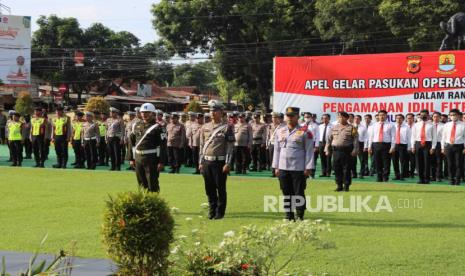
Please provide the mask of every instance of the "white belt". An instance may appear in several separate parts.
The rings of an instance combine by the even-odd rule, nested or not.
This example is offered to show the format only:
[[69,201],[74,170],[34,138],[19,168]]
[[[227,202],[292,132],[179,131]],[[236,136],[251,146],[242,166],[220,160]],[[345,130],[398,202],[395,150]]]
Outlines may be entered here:
[[93,140],[97,140],[97,138],[96,137],[92,137],[90,138],[84,138],[85,141]]
[[208,161],[225,161],[226,159],[226,157],[224,156],[204,156],[204,159]]
[[151,154],[156,153],[158,157],[160,153],[160,149],[159,147],[155,149],[145,150],[135,150],[136,154],[143,155]]

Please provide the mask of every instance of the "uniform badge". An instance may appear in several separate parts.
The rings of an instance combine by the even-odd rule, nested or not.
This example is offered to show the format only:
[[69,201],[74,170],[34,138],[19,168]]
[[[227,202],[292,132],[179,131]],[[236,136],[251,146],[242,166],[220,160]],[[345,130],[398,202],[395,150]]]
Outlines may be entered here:
[[300,135],[299,136],[303,135],[303,132],[305,131],[299,130],[296,132],[296,135]]
[[408,56],[407,59],[407,72],[414,74],[418,73],[421,69],[421,61],[422,57],[420,56]]

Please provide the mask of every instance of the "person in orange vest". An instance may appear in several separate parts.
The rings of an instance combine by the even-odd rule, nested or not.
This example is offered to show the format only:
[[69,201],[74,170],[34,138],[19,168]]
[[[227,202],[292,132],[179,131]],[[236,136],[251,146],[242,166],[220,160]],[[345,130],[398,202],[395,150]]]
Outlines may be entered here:
[[12,115],[12,119],[8,125],[8,140],[10,144],[12,161],[14,163],[10,166],[16,166],[21,167],[23,158],[22,154],[23,150],[24,136],[24,128],[23,124],[20,120],[20,114],[15,111]]
[[29,138],[32,143],[33,152],[36,164],[35,167],[39,167],[44,168],[44,163],[46,159],[45,146],[45,139],[46,129],[48,126],[47,120],[44,117],[41,108],[36,108],[34,112],[34,116],[31,120],[31,129]]
[[71,121],[69,117],[65,115],[63,107],[60,106],[56,108],[56,115],[57,117],[52,120],[52,132],[51,141],[55,144],[55,148],[57,159],[57,164],[53,165],[53,168],[61,168],[65,169],[67,164],[68,158],[68,143],[70,142],[71,134]]

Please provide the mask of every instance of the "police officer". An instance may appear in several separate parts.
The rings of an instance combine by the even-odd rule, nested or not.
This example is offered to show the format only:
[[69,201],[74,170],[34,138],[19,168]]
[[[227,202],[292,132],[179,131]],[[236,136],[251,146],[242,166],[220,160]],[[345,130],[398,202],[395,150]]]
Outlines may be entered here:
[[12,119],[8,125],[8,140],[10,144],[12,161],[13,162],[11,166],[16,166],[21,167],[22,165],[23,155],[22,157],[24,138],[24,124],[20,120],[20,114],[15,111],[12,115]]
[[72,123],[72,130],[73,128],[72,137],[72,145],[75,155],[75,159],[74,168],[84,168],[84,154],[82,146],[81,137],[81,131],[84,121],[83,119],[84,113],[78,111],[75,113],[76,117]]
[[98,150],[99,160],[98,166],[107,166],[108,164],[108,154],[106,140],[106,134],[107,128],[106,124],[107,116],[105,112],[99,113],[101,112],[95,111],[94,114],[95,115],[97,120],[96,123],[98,124],[99,128],[99,134],[100,134]]
[[311,132],[311,134],[314,138],[314,144],[315,142],[314,149],[314,161],[312,169],[311,167],[311,172],[310,177],[313,178],[315,177],[315,173],[316,169],[315,168],[317,161],[318,154],[319,148],[319,135],[320,137],[319,131],[319,127],[317,123],[313,120],[313,114],[310,112],[303,112],[304,120],[302,124],[303,129],[308,132]]
[[[124,143],[126,147],[126,154],[130,151],[131,150],[129,146],[129,138],[132,131],[133,126],[135,122],[136,114],[136,113],[132,111],[128,111],[127,114],[129,116],[129,120],[128,121],[125,125]],[[134,170],[134,168],[130,166],[128,166],[127,170]],[[127,155],[125,155],[125,156],[126,157]]]
[[[281,113],[276,112],[272,112],[271,117],[272,115],[272,121],[267,131],[267,140],[266,138],[267,143],[266,146],[269,153],[269,155],[271,162],[272,163],[274,152],[274,148],[275,136],[278,129],[285,126],[286,125],[282,123],[283,118],[283,114]],[[276,171],[272,169],[272,177],[276,177],[275,172]]]
[[249,162],[250,154],[250,150],[252,147],[253,137],[253,133],[252,126],[246,122],[245,114],[240,112],[239,116],[239,120],[234,126],[235,137],[234,150],[235,155],[234,157],[236,165],[235,170],[236,174],[246,174],[247,166]]
[[31,134],[31,127],[32,129],[31,122],[31,118],[29,114],[26,114],[24,117],[23,129],[24,133],[24,137],[25,137],[23,145],[25,151],[25,155],[26,155],[24,159],[32,159],[32,144],[30,139],[29,138]]
[[85,113],[86,120],[83,124],[81,130],[81,142],[84,148],[86,161],[88,170],[95,170],[96,166],[98,162],[98,153],[97,148],[100,138],[99,125],[93,121],[94,114],[89,111]]
[[295,221],[294,210],[296,210],[298,219],[303,220],[304,216],[306,202],[305,198],[306,180],[310,175],[314,160],[314,141],[313,136],[302,127],[298,123],[300,109],[296,107],[289,107],[286,109],[287,125],[280,128],[276,131],[275,138],[273,160],[272,166],[275,171],[275,175],[279,177],[280,187],[284,196],[284,206],[286,209],[286,219]]
[[131,150],[129,152],[129,160],[131,165],[135,168],[138,184],[151,192],[160,192],[159,181],[159,174],[163,167],[162,159],[164,160],[166,153],[166,145],[163,139],[163,132],[156,120],[156,110],[153,104],[145,103],[140,108],[142,120],[136,123],[130,137]]
[[51,138],[55,145],[55,149],[57,158],[57,164],[53,165],[53,168],[61,168],[65,169],[67,164],[68,158],[68,144],[70,141],[72,129],[71,131],[71,121],[69,117],[65,115],[63,107],[60,106],[56,108],[56,117],[52,121],[52,136]]
[[260,173],[265,166],[265,157],[266,135],[266,125],[261,122],[261,112],[255,112],[253,121],[251,124],[253,136],[253,139],[251,152],[252,160],[252,166],[251,171],[257,171],[257,169]]
[[32,143],[33,151],[36,164],[35,167],[44,167],[44,163],[46,158],[45,149],[45,139],[46,131],[48,124],[46,120],[43,116],[42,109],[37,107],[34,112],[34,116],[31,120],[31,125],[32,127],[31,132],[30,139]]
[[209,204],[209,219],[221,219],[224,217],[227,203],[226,182],[233,160],[234,141],[235,140],[233,127],[222,120],[223,112],[223,105],[217,101],[212,100],[208,103],[213,121],[206,124],[201,128],[200,135],[200,162],[199,169],[204,177],[205,189]]
[[358,133],[356,128],[348,123],[349,115],[347,112],[340,112],[339,121],[337,125],[333,126],[326,145],[325,152],[328,155],[333,154],[333,163],[335,175],[335,179],[337,187],[335,191],[339,192],[342,191],[348,191],[351,184],[352,175],[351,174],[351,158],[357,156],[359,149]]
[[188,120],[184,123],[186,134],[186,139],[185,143],[186,143],[184,151],[185,152],[184,159],[185,165],[188,167],[193,167],[193,162],[192,147],[191,143],[192,139],[192,132],[191,128],[194,123],[196,123],[197,114],[193,111],[189,111],[188,114]]
[[210,123],[211,121],[211,114],[209,113],[205,113],[204,116],[204,124]]
[[184,125],[179,122],[179,113],[173,113],[172,115],[171,122],[167,126],[167,135],[168,159],[170,163],[171,167],[170,173],[179,173],[182,160],[182,151],[184,147],[186,139],[186,130]]
[[200,174],[199,165],[200,140],[200,131],[203,125],[203,115],[202,113],[198,113],[197,115],[196,113],[196,122],[192,123],[191,126],[191,141],[189,142],[191,146],[192,154],[192,158],[195,169],[195,172],[192,174]]
[[106,120],[106,138],[107,148],[109,149],[111,162],[111,166],[110,171],[121,171],[121,147],[123,144],[123,137],[124,125],[121,118],[119,116],[119,110],[111,106],[110,111],[110,115],[111,117]]

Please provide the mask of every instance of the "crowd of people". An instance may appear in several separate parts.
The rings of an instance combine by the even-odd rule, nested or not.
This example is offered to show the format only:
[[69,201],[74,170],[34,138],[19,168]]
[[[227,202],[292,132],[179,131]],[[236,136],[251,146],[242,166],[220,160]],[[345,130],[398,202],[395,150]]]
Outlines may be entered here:
[[[361,115],[349,114],[348,122],[357,129],[359,144],[357,155],[352,157],[350,168],[351,178],[362,178],[375,175],[378,182],[385,182],[390,179],[392,165],[394,170],[393,180],[401,180],[418,176],[421,184],[448,179],[451,184],[458,185],[465,180],[463,142],[464,130],[462,112],[453,109],[449,114],[432,113],[424,110],[417,114],[395,114],[395,122],[387,122],[387,112],[381,111],[372,118],[371,114]],[[110,170],[121,170],[121,166],[128,157],[130,135],[136,122],[141,120],[139,109],[127,112],[126,116],[116,108],[110,108],[109,112],[84,112],[76,111],[72,119],[66,115],[61,107],[57,107],[54,119],[48,119],[47,111],[41,108],[36,108],[32,117],[27,116],[23,118],[16,111],[10,111],[1,132],[2,141],[9,145],[11,166],[21,166],[23,158],[34,158],[37,167],[44,167],[44,163],[48,158],[50,145],[54,143],[57,159],[54,168],[66,168],[68,161],[68,145],[71,145],[75,158],[72,164],[75,168],[94,169],[98,166],[110,166]],[[271,176],[276,177],[272,166],[276,130],[285,125],[284,114],[276,112],[264,114],[257,112],[234,112],[224,113],[224,121],[233,126],[235,135],[233,171],[237,174],[245,174],[249,171],[270,171]],[[204,124],[211,121],[210,113],[182,112],[165,113],[160,110],[156,110],[157,121],[164,131],[167,149],[165,164],[170,166],[169,173],[179,173],[182,165],[195,168],[195,174],[199,174],[200,130]],[[325,153],[325,147],[332,129],[339,121],[328,114],[324,114],[318,119],[315,114],[304,112],[300,114],[299,123],[314,136],[314,159],[310,177],[314,179],[316,164],[320,162],[321,172],[320,177],[329,177],[333,170],[332,156]],[[456,137],[450,138],[454,132]],[[128,170],[135,169],[129,166]]]

